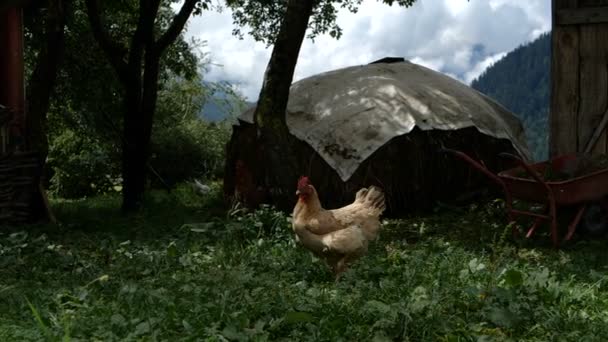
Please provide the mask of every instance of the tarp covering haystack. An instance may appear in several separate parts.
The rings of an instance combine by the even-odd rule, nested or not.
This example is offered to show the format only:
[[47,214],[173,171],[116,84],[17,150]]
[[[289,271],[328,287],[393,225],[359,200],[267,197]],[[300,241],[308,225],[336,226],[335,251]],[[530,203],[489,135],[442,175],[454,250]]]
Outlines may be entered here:
[[[522,124],[516,116],[489,98],[464,84],[443,74],[401,59],[397,62],[381,61],[366,65],[349,67],[320,74],[296,82],[291,86],[286,119],[289,130],[299,141],[293,152],[297,157],[301,175],[308,175],[317,189],[324,207],[334,208],[351,202],[358,188],[374,184],[382,187],[386,193],[389,215],[429,209],[438,201],[450,201],[488,185],[487,179],[461,161],[437,152],[442,147],[458,149],[484,161],[487,167],[496,172],[508,165],[497,156],[500,152],[516,153],[526,159],[530,157]],[[227,198],[239,200],[252,207],[264,201],[287,210],[295,203],[294,189],[283,189],[284,196],[270,196],[269,191],[258,186],[258,181],[268,173],[285,171],[280,169],[267,169],[255,162],[257,155],[265,151],[255,144],[256,130],[253,120],[254,106],[242,113],[233,129],[233,135],[228,145],[224,191]]]

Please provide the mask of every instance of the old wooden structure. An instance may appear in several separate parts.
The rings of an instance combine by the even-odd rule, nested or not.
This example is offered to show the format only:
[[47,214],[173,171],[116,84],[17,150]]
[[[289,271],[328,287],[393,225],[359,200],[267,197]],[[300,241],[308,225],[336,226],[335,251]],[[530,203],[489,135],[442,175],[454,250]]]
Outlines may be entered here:
[[608,123],[608,0],[553,0],[552,14],[553,18],[551,75],[552,81],[550,128],[550,155],[554,156],[576,152],[589,152],[593,155],[608,153],[608,135],[605,128]]
[[25,88],[24,83],[23,26],[22,2],[14,0],[0,7],[0,225],[25,223],[47,218],[53,219],[52,214],[47,210],[48,204],[40,183],[41,166],[37,151],[28,151],[27,137]]
[[295,185],[299,176],[307,175],[317,188],[321,202],[328,208],[335,208],[351,203],[359,188],[375,185],[381,187],[386,194],[387,216],[400,216],[433,210],[438,200],[444,203],[466,203],[492,186],[484,175],[477,172],[461,161],[440,152],[443,146],[464,151],[482,160],[494,172],[505,168],[507,161],[497,157],[500,152],[518,153],[529,159],[529,154],[521,122],[515,115],[485,96],[458,81],[432,70],[400,58],[388,58],[365,65],[355,65],[308,77],[291,85],[286,120],[291,133],[298,140],[290,147],[297,164],[297,171],[293,172],[280,168],[270,168],[258,161],[269,148],[258,140],[253,107],[242,113],[239,117],[228,146],[224,182],[224,192],[228,201],[237,200],[251,207],[261,203],[270,203],[282,210],[291,211],[297,199],[293,185],[270,185],[263,180],[274,178],[277,173],[291,172],[288,176]]

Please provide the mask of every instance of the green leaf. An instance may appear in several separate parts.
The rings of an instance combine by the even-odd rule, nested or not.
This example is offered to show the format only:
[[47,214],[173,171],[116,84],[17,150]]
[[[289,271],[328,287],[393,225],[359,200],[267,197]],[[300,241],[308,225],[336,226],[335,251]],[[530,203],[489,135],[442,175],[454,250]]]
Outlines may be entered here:
[[375,311],[377,311],[381,313],[387,313],[391,311],[391,307],[388,305],[380,301],[375,300],[371,300],[366,303],[366,304],[369,308]]
[[184,319],[183,321],[182,319],[182,325],[186,331],[191,332],[193,331],[193,327]]
[[173,257],[177,256],[177,247],[174,241],[171,241],[167,247],[166,252],[168,257]]
[[188,229],[192,232],[200,233],[204,233],[208,232],[214,227],[215,223],[213,222],[206,222],[202,223],[195,223],[185,224],[179,229]]
[[314,316],[311,314],[307,312],[301,312],[291,311],[293,312],[288,312],[285,316],[285,321],[289,323],[293,323],[310,322],[314,321]]
[[488,316],[491,322],[498,326],[509,328],[513,327],[517,324],[518,320],[517,316],[509,310],[505,308],[492,308],[489,313]]
[[120,314],[113,314],[110,320],[113,325],[120,326],[125,326],[127,323],[125,317]]
[[222,331],[222,335],[227,338],[231,340],[247,340],[248,336],[244,333],[239,331],[238,330],[234,325],[230,325],[225,327]]
[[523,275],[522,273],[518,271],[513,269],[509,269],[504,275],[506,284],[510,286],[516,287],[522,285],[524,281]]
[[471,259],[468,265],[471,272],[477,272],[485,269],[486,268],[485,264],[481,263],[477,258]]
[[143,335],[149,333],[151,329],[149,322],[145,321],[138,324],[135,329],[135,334],[138,335]]
[[392,341],[386,334],[386,333],[382,331],[379,331],[375,332],[372,342],[388,342]]

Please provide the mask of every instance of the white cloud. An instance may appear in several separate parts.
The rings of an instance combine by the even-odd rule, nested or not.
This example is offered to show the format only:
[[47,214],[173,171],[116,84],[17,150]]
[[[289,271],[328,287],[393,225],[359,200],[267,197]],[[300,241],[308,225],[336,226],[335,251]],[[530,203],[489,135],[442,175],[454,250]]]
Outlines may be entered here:
[[[545,0],[469,0],[419,0],[412,8],[391,7],[374,0],[364,0],[358,13],[340,12],[338,22],[344,33],[340,40],[336,40],[328,36],[319,36],[314,42],[307,40],[303,43],[293,81],[322,72],[352,65],[365,64],[385,56],[401,56],[414,62],[445,73],[462,81],[468,83],[494,62],[521,44],[534,39],[550,29],[550,2]],[[237,83],[240,90],[251,100],[257,99],[271,50],[247,36],[242,41],[232,35],[233,24],[230,12],[226,9],[223,13],[209,12],[191,19],[187,34],[208,41],[205,50],[210,53],[211,60],[222,66],[212,66],[206,77],[210,80],[224,80]]]

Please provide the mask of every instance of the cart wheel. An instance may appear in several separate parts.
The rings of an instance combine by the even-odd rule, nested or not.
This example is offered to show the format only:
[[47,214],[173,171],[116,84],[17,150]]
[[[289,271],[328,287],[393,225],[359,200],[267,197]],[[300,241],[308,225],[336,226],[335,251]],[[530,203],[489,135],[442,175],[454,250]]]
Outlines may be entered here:
[[578,228],[581,233],[593,237],[598,237],[604,235],[608,230],[608,212],[602,205],[598,204],[590,204],[582,217]]

